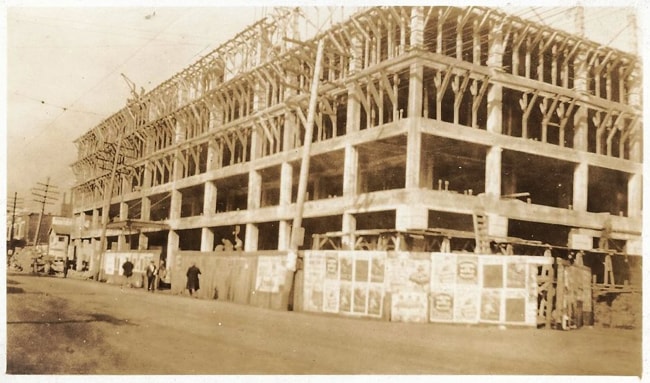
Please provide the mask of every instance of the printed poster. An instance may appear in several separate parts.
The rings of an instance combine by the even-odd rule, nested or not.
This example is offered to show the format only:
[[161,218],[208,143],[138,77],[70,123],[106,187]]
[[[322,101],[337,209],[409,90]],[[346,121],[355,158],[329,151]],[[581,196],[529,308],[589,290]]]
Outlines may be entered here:
[[339,253],[339,261],[340,281],[353,281],[353,258],[352,253]]
[[527,295],[525,290],[506,290],[504,295],[505,307],[504,313],[506,317],[502,320],[507,323],[512,323],[523,324],[527,322]]
[[384,283],[385,279],[386,265],[386,258],[385,254],[376,254],[371,257],[371,264],[370,281],[373,283]]
[[452,286],[456,284],[456,273],[457,263],[456,261],[457,255],[453,254],[446,254],[432,253],[431,260],[431,291],[437,290],[439,287]]
[[525,289],[527,281],[526,276],[526,270],[529,266],[527,264],[513,259],[506,263],[506,288],[512,288]]
[[457,255],[457,266],[456,283],[459,285],[471,285],[478,286],[478,276],[479,272],[478,261],[478,257],[474,255]]
[[338,280],[339,278],[338,270],[339,270],[338,254],[334,253],[328,252],[325,257],[325,277],[328,279]]
[[338,313],[340,310],[340,296],[341,292],[340,286],[340,282],[336,280],[332,280],[326,279],[323,286],[323,302],[322,311],[330,313]]
[[454,317],[454,288],[445,288],[437,291],[432,291],[430,295],[430,321],[434,322],[439,321],[452,322]]
[[117,260],[115,256],[116,255],[109,252],[106,252],[104,256],[104,263],[103,267],[104,269],[104,273],[107,275],[111,275],[115,274],[115,269],[120,270],[121,268],[121,264],[119,268],[115,265]]
[[326,256],[321,253],[310,252],[305,253],[304,262],[303,308],[305,311],[320,312],[323,307],[323,288],[326,270]]
[[408,322],[415,322],[422,323],[427,322],[427,318],[428,302],[427,293],[423,292],[399,292],[392,294],[391,309],[391,321]]
[[368,292],[367,289],[367,284],[359,284],[354,286],[353,305],[353,313],[358,314],[366,314],[367,312],[366,308]]
[[457,286],[455,290],[454,301],[454,322],[461,322],[476,323],[479,318],[479,307],[480,297],[478,288],[474,287],[469,287]]
[[501,318],[501,293],[500,289],[484,289],[481,293],[481,307],[480,320],[488,322],[499,322]]
[[286,269],[284,263],[284,257],[280,256],[259,256],[258,261],[256,279],[256,290],[262,292],[278,293],[280,290],[280,286],[284,285],[284,280],[286,276]]
[[352,284],[348,282],[344,282],[340,282],[339,299],[339,313],[352,313]]
[[431,261],[427,259],[389,258],[390,267],[386,267],[389,271],[390,289],[393,292],[428,292],[431,279]]
[[368,292],[368,315],[380,317],[383,311],[383,300],[384,296],[383,289],[383,285],[370,285]]

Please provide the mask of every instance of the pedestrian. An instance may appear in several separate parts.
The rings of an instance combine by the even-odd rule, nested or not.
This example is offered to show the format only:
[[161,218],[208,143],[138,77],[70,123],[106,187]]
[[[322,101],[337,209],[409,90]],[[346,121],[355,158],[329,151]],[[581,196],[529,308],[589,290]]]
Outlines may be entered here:
[[128,287],[132,287],[132,282],[131,278],[133,274],[134,265],[127,257],[127,260],[123,263],[122,268],[123,270],[124,282],[122,286],[127,285]]
[[147,290],[153,292],[155,288],[155,282],[157,273],[157,269],[153,260],[151,260],[149,265],[148,265],[146,270],[147,284]]
[[166,280],[167,272],[166,267],[165,260],[161,260],[160,262],[160,266],[158,271],[158,275],[157,282],[158,280],[157,287],[158,289],[162,289],[164,286]]
[[67,278],[68,270],[68,264],[69,262],[67,254],[64,259],[63,266],[63,277],[66,278]]
[[199,291],[199,276],[201,273],[200,269],[196,266],[194,262],[193,262],[191,267],[189,267],[186,274],[187,278],[187,283],[186,288],[188,289],[191,296],[193,295],[193,291]]

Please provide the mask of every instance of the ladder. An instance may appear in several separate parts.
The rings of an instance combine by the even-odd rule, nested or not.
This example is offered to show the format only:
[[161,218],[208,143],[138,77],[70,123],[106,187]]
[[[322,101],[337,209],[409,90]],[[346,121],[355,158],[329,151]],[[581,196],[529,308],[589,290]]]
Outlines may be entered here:
[[487,215],[483,212],[474,212],[472,216],[473,216],[473,222],[475,238],[475,247],[474,252],[480,254],[491,254],[490,242],[488,234],[488,219]]

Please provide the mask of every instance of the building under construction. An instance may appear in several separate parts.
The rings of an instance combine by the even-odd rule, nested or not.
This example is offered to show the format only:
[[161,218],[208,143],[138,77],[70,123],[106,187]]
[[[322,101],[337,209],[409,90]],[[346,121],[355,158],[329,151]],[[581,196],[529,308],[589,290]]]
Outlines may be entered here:
[[[74,189],[74,210],[78,224],[73,235],[78,249],[94,249],[91,263],[97,263],[104,236],[111,250],[158,249],[170,266],[181,251],[213,252],[222,246],[245,252],[285,251],[300,243],[299,249],[379,249],[383,233],[402,233],[403,245],[389,244],[387,249],[539,255],[550,248],[556,258],[579,258],[593,269],[598,284],[619,284],[637,278],[616,265],[640,265],[642,202],[641,62],[638,56],[598,44],[578,36],[492,9],[491,7],[368,7],[337,18],[308,37],[301,33],[309,18],[301,9],[278,8],[184,70],[148,92],[135,92],[126,106],[77,139],[78,159],[72,166],[78,181]],[[304,207],[299,202],[300,171],[305,137],[311,137]],[[302,228],[292,241],[292,222],[300,214]],[[314,110],[310,110],[311,84],[317,84]]]

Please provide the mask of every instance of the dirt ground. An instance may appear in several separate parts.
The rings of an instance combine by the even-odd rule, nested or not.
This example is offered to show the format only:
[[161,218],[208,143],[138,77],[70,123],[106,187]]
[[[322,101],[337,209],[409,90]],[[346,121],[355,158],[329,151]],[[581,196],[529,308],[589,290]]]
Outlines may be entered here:
[[38,277],[23,273],[7,275],[7,370],[8,375],[39,374],[83,375],[88,374],[146,375],[227,374],[360,374],[529,375],[574,375],[641,376],[641,329],[590,328],[568,331],[454,325],[393,323],[373,320],[268,310],[219,301],[193,299],[189,297],[147,292],[141,289],[125,289],[96,282],[50,277]]

